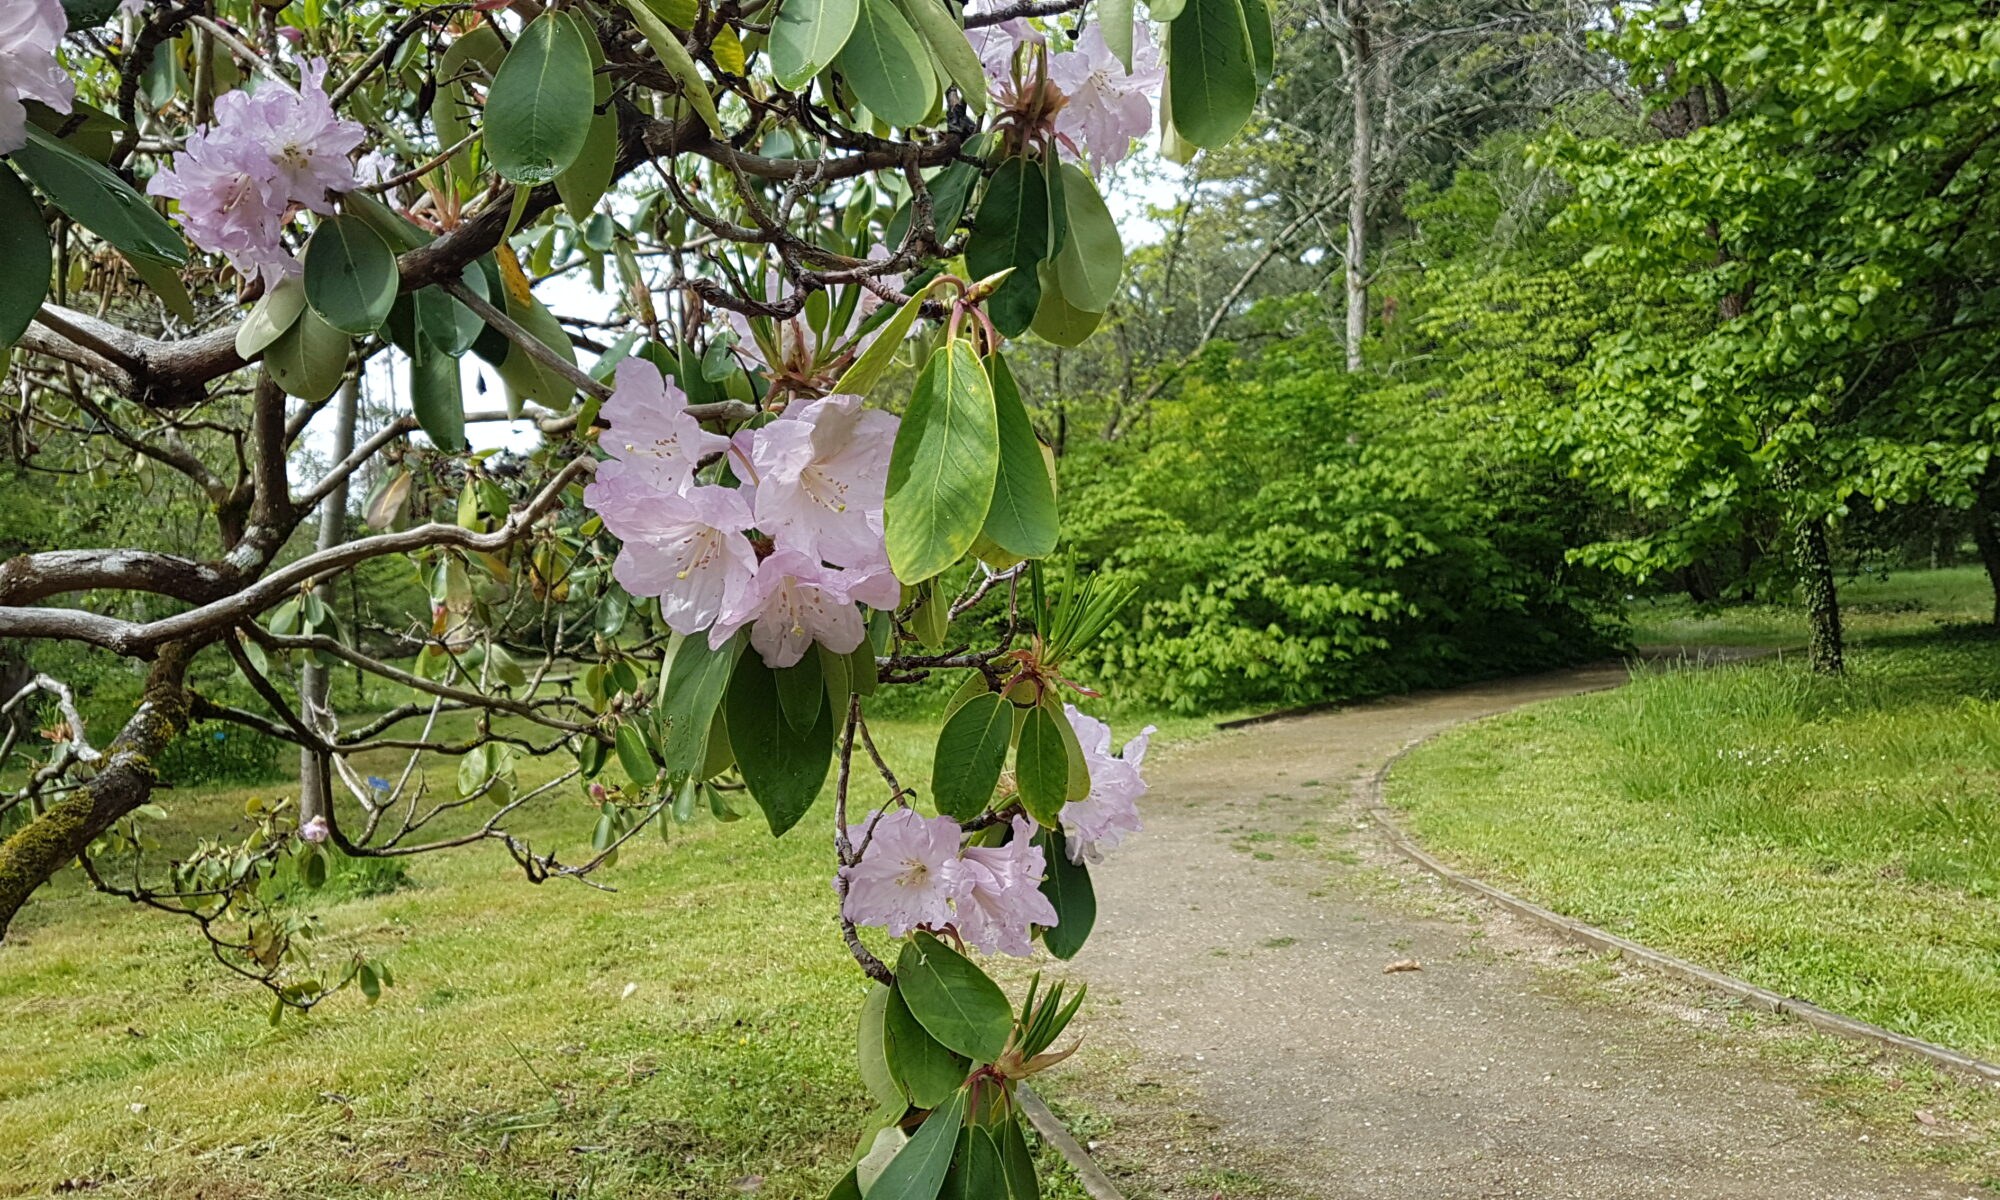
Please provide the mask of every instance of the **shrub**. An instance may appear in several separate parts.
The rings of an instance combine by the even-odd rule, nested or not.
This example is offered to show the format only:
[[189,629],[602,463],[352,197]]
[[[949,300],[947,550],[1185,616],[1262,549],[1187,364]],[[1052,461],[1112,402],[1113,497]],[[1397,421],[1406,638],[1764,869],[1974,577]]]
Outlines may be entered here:
[[281,762],[281,752],[287,748],[280,741],[258,731],[216,722],[194,723],[170,742],[156,760],[159,774],[163,780],[179,786],[217,783],[226,784],[256,784],[272,782],[288,775]]

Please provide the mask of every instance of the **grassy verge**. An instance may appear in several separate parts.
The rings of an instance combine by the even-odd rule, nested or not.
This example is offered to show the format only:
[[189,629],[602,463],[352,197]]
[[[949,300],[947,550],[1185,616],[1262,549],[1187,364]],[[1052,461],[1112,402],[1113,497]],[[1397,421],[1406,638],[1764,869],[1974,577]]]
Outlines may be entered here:
[[2000,644],[1986,628],[1952,622],[1991,602],[1952,580],[1912,576],[1879,612],[1855,606],[1861,633],[1846,679],[1816,679],[1794,661],[1642,676],[1624,690],[1542,705],[1455,730],[1411,755],[1392,776],[1389,796],[1421,840],[1474,872],[1565,912],[1661,948],[1879,1024],[1987,1057],[2000,1059]]
[[[320,953],[335,957],[357,947],[390,955],[398,983],[372,1008],[347,993],[310,1018],[268,1027],[262,994],[225,975],[181,922],[91,894],[66,877],[40,895],[18,922],[0,968],[0,1195],[89,1187],[106,1196],[357,1197],[416,1190],[455,1198],[820,1196],[845,1166],[866,1104],[854,1072],[851,1025],[864,985],[838,940],[823,808],[785,839],[774,842],[759,822],[704,823],[637,843],[603,879],[616,894],[571,884],[528,885],[498,850],[466,850],[411,860],[408,878],[332,892],[348,897],[321,909]],[[166,841],[229,828],[254,788],[170,796]],[[582,856],[593,815],[579,792],[539,816],[535,840]],[[885,754],[912,779],[927,778],[931,732],[918,723],[876,725]],[[560,764],[526,763],[524,784],[550,777]],[[1165,733],[1189,736],[1205,726],[1176,720]],[[1060,1181],[1050,1195],[1081,1195]]]

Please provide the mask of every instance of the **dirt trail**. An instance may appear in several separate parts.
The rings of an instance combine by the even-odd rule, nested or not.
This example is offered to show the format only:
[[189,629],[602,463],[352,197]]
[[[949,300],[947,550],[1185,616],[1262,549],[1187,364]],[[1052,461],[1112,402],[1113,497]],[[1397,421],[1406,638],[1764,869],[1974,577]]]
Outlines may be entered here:
[[[1761,1200],[1960,1200],[1977,1190],[1942,1175],[1879,1161],[1860,1130],[1840,1125],[1806,1093],[1806,1075],[1761,1060],[1713,1033],[1723,1018],[1698,994],[1651,982],[1617,998],[1585,998],[1549,969],[1557,944],[1496,911],[1472,909],[1385,854],[1356,802],[1360,781],[1411,739],[1524,702],[1619,684],[1623,668],[1594,668],[1408,698],[1256,726],[1159,757],[1146,807],[1147,830],[1096,873],[1101,923],[1074,970],[1092,983],[1096,1049],[1126,1061],[1088,1075],[1070,1071],[1050,1087],[1114,1115],[1116,1127],[1096,1149],[1136,1196],[1203,1197],[1260,1192],[1345,1198],[1757,1198]],[[1399,960],[1416,960],[1421,971],[1383,972]]]

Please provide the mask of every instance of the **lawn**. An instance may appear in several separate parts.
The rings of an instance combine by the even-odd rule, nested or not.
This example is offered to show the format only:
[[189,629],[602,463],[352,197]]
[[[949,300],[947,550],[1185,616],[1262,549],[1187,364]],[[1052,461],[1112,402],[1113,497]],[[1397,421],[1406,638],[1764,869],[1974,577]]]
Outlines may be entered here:
[[[867,1106],[855,1072],[852,1024],[865,985],[838,939],[824,804],[778,842],[754,819],[724,825],[707,817],[662,839],[648,832],[602,879],[616,894],[561,881],[531,886],[497,847],[416,858],[403,882],[336,877],[319,901],[325,930],[319,953],[334,959],[356,948],[389,955],[396,982],[372,1008],[352,992],[273,1030],[264,994],[221,971],[183,922],[92,894],[68,877],[44,890],[17,921],[0,968],[0,1196],[89,1187],[106,1196],[357,1197],[409,1191],[453,1197],[819,1197],[845,1168]],[[282,795],[283,786],[169,795],[167,840],[232,825],[250,794]],[[583,853],[594,813],[573,789],[536,820],[536,841]],[[918,722],[876,724],[883,750],[910,779],[927,779],[931,732]],[[524,784],[560,767],[524,764]],[[1050,1195],[1081,1195],[1059,1179]]]
[[[1985,624],[1992,600],[1981,575],[1953,571],[1906,575],[1848,590],[1855,642],[1846,679],[1812,677],[1798,658],[1698,671],[1647,672],[1620,691],[1543,704],[1453,730],[1409,756],[1390,777],[1389,797],[1420,840],[1464,868],[1556,909],[1660,948],[1874,1023],[1990,1058],[2000,1058],[2000,641]],[[1765,611],[1704,616],[1640,612],[1638,641],[1787,642],[1798,618]]]

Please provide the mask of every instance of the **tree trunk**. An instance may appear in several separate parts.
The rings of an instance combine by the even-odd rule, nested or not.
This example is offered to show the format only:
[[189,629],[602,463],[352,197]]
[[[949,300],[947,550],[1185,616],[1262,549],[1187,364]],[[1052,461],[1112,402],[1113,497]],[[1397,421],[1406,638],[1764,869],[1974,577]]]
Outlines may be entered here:
[[142,703],[106,751],[100,773],[49,806],[41,815],[0,843],[0,940],[4,940],[9,923],[31,894],[117,822],[149,800],[155,782],[154,763],[166,744],[187,726],[189,702],[182,685],[191,651],[181,642],[164,645],[150,670]]
[[1352,373],[1362,370],[1362,350],[1368,322],[1367,233],[1374,145],[1373,89],[1376,63],[1369,20],[1369,0],[1349,0],[1346,6],[1349,38],[1348,79],[1353,108],[1353,132],[1350,166],[1350,190],[1345,262],[1345,329],[1347,369]]
[[1844,672],[1844,639],[1825,519],[1816,517],[1802,519],[1797,529],[1796,548],[1809,621],[1808,663],[1816,674],[1838,675]]
[[1991,585],[1995,592],[1995,602],[1992,624],[2000,629],[2000,503],[1996,503],[1995,491],[2000,489],[2000,478],[1989,478],[1975,494],[1973,510],[1973,536]]
[[[336,725],[328,704],[330,679],[325,668],[307,654],[300,674],[299,691],[302,718],[315,730],[330,734]],[[302,827],[316,816],[332,817],[325,809],[329,781],[321,778],[325,764],[315,752],[303,746],[300,750],[299,822]],[[352,453],[355,439],[359,392],[358,378],[351,377],[343,384],[337,400],[331,451],[332,462],[340,462]],[[327,551],[343,543],[349,490],[345,478],[321,501],[315,551]]]

